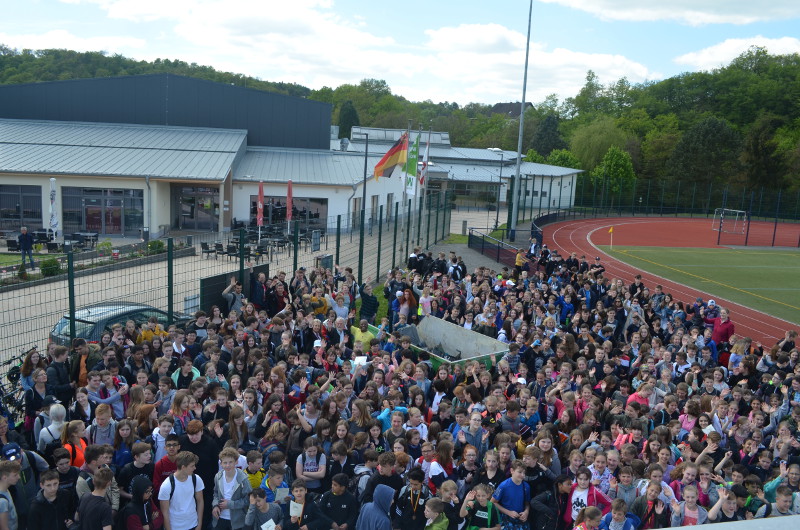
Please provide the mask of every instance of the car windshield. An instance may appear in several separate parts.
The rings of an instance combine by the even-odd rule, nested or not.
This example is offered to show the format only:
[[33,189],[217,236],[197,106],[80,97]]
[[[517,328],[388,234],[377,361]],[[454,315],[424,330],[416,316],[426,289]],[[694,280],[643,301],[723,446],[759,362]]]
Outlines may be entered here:
[[[94,323],[76,319],[75,324],[76,337],[84,338],[89,337],[94,329],[96,324]],[[69,336],[69,325],[70,321],[69,317],[65,316],[56,324],[53,330],[53,333],[58,335]]]

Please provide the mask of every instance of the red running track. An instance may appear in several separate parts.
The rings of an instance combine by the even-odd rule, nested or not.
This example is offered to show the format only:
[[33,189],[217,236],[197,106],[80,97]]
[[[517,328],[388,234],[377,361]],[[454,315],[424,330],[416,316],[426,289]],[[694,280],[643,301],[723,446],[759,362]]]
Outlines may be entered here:
[[608,278],[622,278],[627,284],[632,282],[635,274],[641,274],[644,284],[650,287],[659,284],[678,301],[692,301],[699,296],[706,300],[713,298],[730,310],[737,335],[750,337],[766,345],[770,345],[783,338],[785,331],[796,328],[797,324],[775,317],[709,293],[698,290],[639,269],[615,259],[601,251],[596,245],[608,245],[610,237],[608,229],[615,226],[614,244],[628,246],[652,246],[675,247],[718,248],[715,237],[716,233],[710,230],[709,221],[705,219],[602,218],[561,222],[546,226],[544,230],[546,243],[564,255],[575,252],[579,255],[585,254],[591,263],[594,256],[601,256]]

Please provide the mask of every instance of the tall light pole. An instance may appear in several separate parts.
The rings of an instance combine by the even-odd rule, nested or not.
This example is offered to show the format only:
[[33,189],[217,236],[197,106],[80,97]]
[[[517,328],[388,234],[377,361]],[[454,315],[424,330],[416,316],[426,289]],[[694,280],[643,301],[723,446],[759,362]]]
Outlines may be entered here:
[[496,205],[496,216],[494,228],[496,230],[499,224],[499,211],[501,195],[502,181],[502,174],[504,154],[503,150],[499,148],[488,148],[488,150],[500,155],[500,169],[498,183],[498,187]]
[[366,188],[368,173],[368,159],[369,133],[365,132],[358,133],[359,134],[365,137],[366,141],[365,145],[364,166],[362,188],[362,202],[360,212],[360,227],[359,250],[358,281],[360,286],[363,282],[363,273],[362,275],[363,265],[364,241],[365,231],[364,227],[365,221]]
[[529,1],[529,15],[527,35],[522,99],[520,113],[518,140],[517,148],[518,154],[516,162],[515,173],[513,177],[511,221],[509,227],[509,237],[510,241],[514,241],[518,215],[519,211],[519,189],[520,169],[522,153],[523,135],[525,106],[530,42],[532,14],[532,4],[533,0]]

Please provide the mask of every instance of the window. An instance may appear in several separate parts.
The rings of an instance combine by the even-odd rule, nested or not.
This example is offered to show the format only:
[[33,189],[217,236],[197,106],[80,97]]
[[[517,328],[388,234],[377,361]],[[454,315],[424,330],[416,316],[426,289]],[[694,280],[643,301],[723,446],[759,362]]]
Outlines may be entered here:
[[43,227],[42,204],[42,191],[41,186],[0,185],[0,228],[18,230],[22,225],[31,228]]

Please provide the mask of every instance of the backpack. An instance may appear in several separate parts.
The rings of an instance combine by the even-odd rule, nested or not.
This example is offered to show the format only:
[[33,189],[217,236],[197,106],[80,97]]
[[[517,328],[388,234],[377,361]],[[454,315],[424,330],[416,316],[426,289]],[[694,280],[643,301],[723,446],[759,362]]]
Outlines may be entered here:
[[[169,477],[170,486],[171,490],[169,496],[169,501],[171,501],[175,491],[176,484],[176,480],[173,473]],[[193,489],[196,493],[197,476],[194,474],[191,475]],[[195,499],[196,504],[196,498],[193,494],[193,499]]]
[[359,473],[354,475],[349,481],[347,488],[347,490],[351,493],[360,501],[359,484],[363,476],[372,476],[372,470],[364,470]]
[[85,482],[86,481],[90,491],[94,491],[93,479],[93,475],[92,475],[87,472],[83,470],[82,469],[79,473],[79,478],[84,478]]
[[[56,449],[64,447],[63,446],[61,439],[54,436],[48,425],[48,427],[44,429],[48,432],[53,439],[45,445],[42,456],[47,460],[50,466],[55,467],[55,463],[53,459],[53,453]],[[71,444],[71,456],[73,462],[77,452],[73,444]]]

